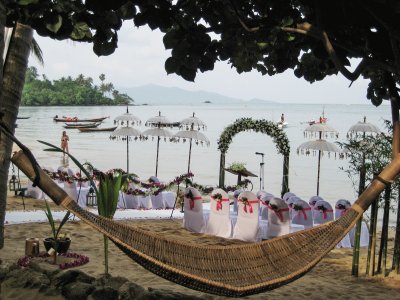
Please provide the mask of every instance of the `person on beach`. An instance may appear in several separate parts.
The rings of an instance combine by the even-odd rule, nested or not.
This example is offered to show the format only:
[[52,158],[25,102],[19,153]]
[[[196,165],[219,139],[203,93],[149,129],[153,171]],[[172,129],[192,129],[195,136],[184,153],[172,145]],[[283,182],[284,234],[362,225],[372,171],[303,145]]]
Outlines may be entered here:
[[283,124],[285,120],[284,115],[282,112],[280,123]]
[[[61,139],[61,147],[63,151],[69,153],[68,143],[69,141],[69,137],[66,133],[66,131],[63,131]],[[65,156],[65,153],[64,154]]]

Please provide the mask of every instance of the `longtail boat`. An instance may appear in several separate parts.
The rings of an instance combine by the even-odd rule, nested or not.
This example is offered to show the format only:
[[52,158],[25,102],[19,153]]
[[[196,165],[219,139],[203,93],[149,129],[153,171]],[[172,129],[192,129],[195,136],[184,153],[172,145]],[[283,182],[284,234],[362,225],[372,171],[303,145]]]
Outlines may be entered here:
[[67,122],[65,126],[62,126],[67,129],[82,128],[93,128],[98,127],[101,123],[102,122],[97,122],[95,123],[89,123],[81,124],[83,123],[71,124],[67,124]]
[[114,131],[117,127],[116,125],[115,127],[101,128],[79,128],[77,129],[81,132],[95,132],[110,131]]
[[89,119],[80,119],[76,117],[66,117],[58,118],[57,116],[52,119],[56,122],[101,122],[107,118],[110,118],[108,117],[93,118]]

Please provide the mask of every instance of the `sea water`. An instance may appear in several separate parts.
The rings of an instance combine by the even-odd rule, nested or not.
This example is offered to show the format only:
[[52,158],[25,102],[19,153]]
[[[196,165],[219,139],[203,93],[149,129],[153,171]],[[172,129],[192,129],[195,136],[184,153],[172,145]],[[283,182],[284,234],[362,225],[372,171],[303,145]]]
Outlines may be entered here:
[[[317,138],[304,137],[304,132],[310,119],[318,120],[323,113],[328,120],[328,124],[339,132],[339,138],[327,138],[329,142],[346,141],[346,134],[351,126],[366,117],[368,122],[372,123],[384,130],[383,121],[391,116],[389,105],[375,107],[371,104],[357,105],[277,104],[253,104],[244,102],[243,104],[222,105],[208,104],[180,106],[176,105],[162,106],[129,106],[129,112],[141,119],[142,124],[133,126],[140,131],[146,130],[145,124],[146,120],[161,113],[173,122],[177,122],[194,114],[208,126],[204,133],[210,141],[210,146],[192,144],[191,170],[194,174],[194,181],[202,185],[217,186],[219,178],[220,154],[217,142],[223,130],[237,119],[247,117],[255,119],[264,119],[276,122],[280,120],[280,116],[283,112],[288,125],[284,130],[289,139],[291,150],[290,154],[289,183],[290,190],[305,200],[316,194],[318,156],[297,154],[296,148],[303,142]],[[95,107],[20,107],[19,116],[31,118],[17,120],[16,137],[31,149],[41,166],[55,168],[66,163],[73,169],[77,169],[71,160],[63,159],[63,154],[43,151],[47,147],[37,141],[42,140],[59,146],[62,132],[66,130],[70,138],[69,151],[81,162],[89,162],[99,169],[104,171],[114,168],[127,169],[127,141],[110,140],[110,132],[96,132],[82,133],[76,129],[63,129],[64,123],[52,121],[55,115],[83,118],[110,117],[102,123],[100,127],[112,127],[114,118],[126,112],[126,107],[93,106]],[[281,189],[283,156],[277,153],[276,145],[267,134],[246,131],[238,134],[234,137],[226,155],[226,166],[234,162],[243,162],[248,170],[257,175],[261,175],[265,190],[279,196]],[[346,199],[353,201],[356,197],[356,188],[341,168],[346,168],[349,161],[336,158],[334,154],[324,154],[321,160],[320,195],[333,204],[339,199]],[[168,182],[187,171],[189,148],[189,142],[172,143],[161,138],[159,149],[158,176],[163,182]],[[155,174],[157,142],[156,138],[150,138],[146,141],[130,141],[129,146],[129,171],[135,173],[144,181]],[[235,185],[238,177],[226,172],[225,185]],[[260,177],[250,177],[256,192],[260,187]],[[261,157],[254,152],[264,153],[264,175],[260,170]],[[180,129],[172,127],[171,132],[175,133]]]

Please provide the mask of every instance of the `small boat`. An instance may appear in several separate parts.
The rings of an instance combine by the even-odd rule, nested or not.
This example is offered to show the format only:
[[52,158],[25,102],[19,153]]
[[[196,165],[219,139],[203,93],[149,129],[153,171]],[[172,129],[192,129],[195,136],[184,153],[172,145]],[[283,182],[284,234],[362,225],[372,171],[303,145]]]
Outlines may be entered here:
[[79,128],[77,129],[81,132],[97,132],[110,131],[114,131],[117,127],[116,125],[115,127],[101,128]]
[[21,117],[17,117],[17,119],[28,119],[31,117],[29,116],[19,116]]
[[57,116],[52,119],[56,122],[101,122],[107,118],[110,118],[108,117],[93,118],[89,119],[80,119],[76,117],[67,117],[63,116],[62,118],[58,118]]
[[63,127],[67,129],[82,128],[93,128],[98,127],[101,123],[102,122],[98,122],[94,123],[86,123],[82,124],[82,123],[73,124],[69,124],[65,123],[67,125],[63,126]]

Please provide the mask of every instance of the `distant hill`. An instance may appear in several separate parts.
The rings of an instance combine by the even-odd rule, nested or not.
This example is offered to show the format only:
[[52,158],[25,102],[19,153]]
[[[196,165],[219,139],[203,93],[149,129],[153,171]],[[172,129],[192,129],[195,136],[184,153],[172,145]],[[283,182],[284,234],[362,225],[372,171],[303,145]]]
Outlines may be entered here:
[[[216,104],[238,104],[248,102],[242,99],[225,96],[217,93],[202,91],[190,91],[175,87],[167,87],[150,84],[136,87],[124,88],[120,88],[118,89],[127,94],[135,100],[135,104],[166,105],[197,104],[207,103]],[[267,101],[260,99],[252,99],[250,103],[274,103],[271,101]]]

